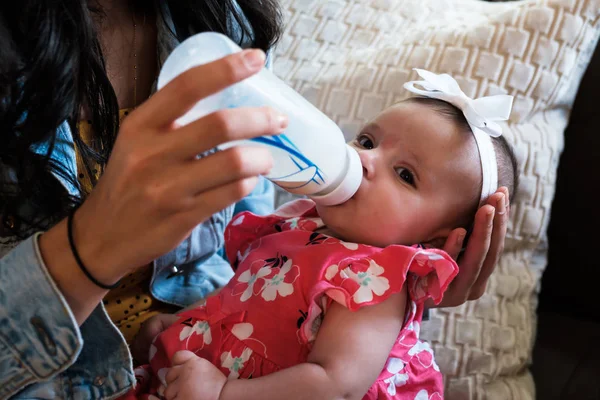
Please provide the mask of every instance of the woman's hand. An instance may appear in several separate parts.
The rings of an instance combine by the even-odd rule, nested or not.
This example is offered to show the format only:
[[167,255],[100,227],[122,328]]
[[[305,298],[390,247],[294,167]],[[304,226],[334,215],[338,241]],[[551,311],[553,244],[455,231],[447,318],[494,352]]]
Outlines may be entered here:
[[490,276],[494,270],[504,247],[509,211],[509,194],[507,188],[501,187],[496,193],[489,197],[485,205],[480,208],[476,214],[474,228],[464,253],[459,257],[466,231],[461,228],[454,230],[448,237],[444,250],[458,262],[460,271],[447,290],[441,303],[436,306],[432,302],[428,302],[427,307],[451,307],[461,305],[467,301],[479,299],[484,293]]
[[155,337],[175,323],[180,317],[178,314],[157,314],[145,321],[140,328],[131,345],[131,352],[134,359],[138,365],[148,364],[149,360],[149,349]]
[[258,175],[268,173],[273,163],[268,151],[262,148],[234,147],[196,160],[197,155],[229,141],[279,133],[285,128],[287,120],[273,110],[265,108],[228,109],[214,113],[183,127],[176,126],[175,120],[186,112],[198,101],[257,72],[264,64],[264,53],[257,51],[246,51],[212,63],[189,70],[172,81],[134,112],[124,121],[105,172],[93,192],[75,215],[75,239],[85,263],[95,271],[97,278],[108,283],[114,282],[131,270],[146,264],[174,248],[187,237],[193,228],[212,215],[249,194],[256,183]]
[[[173,249],[190,234],[193,228],[212,215],[249,194],[256,183],[258,175],[268,173],[272,165],[271,156],[265,148],[235,147],[197,159],[197,155],[228,141],[281,133],[288,123],[285,117],[268,108],[243,108],[218,111],[182,127],[174,122],[200,100],[256,73],[264,66],[265,54],[258,50],[246,50],[205,65],[193,68],[173,80],[128,116],[123,123],[105,171],[92,193],[76,212],[74,218],[74,241],[83,262],[93,277],[105,284],[112,284],[131,271],[148,263]],[[66,236],[66,223],[63,221],[40,238],[41,253],[50,273],[65,296],[78,322],[84,321],[105,293],[87,280],[75,263]]]

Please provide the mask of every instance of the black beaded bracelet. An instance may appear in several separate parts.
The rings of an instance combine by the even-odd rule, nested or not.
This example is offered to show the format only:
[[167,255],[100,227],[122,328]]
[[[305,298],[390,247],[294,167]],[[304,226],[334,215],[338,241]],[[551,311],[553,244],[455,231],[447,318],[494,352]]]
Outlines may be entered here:
[[102,289],[109,290],[117,288],[120,284],[121,280],[112,285],[106,285],[100,282],[95,278],[91,274],[85,266],[80,257],[75,245],[73,235],[73,219],[75,212],[78,209],[74,208],[70,213],[67,220],[68,230],[68,238],[71,250],[74,257],[78,265],[82,271],[87,277],[90,281]]

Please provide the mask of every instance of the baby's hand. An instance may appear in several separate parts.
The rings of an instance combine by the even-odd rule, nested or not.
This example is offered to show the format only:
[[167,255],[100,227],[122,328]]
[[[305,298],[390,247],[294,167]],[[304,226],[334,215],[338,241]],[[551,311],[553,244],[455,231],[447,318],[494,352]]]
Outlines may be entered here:
[[189,351],[185,350],[175,353],[172,360],[172,366],[165,378],[167,385],[165,396],[167,400],[177,399],[184,400],[218,400],[222,390],[227,380],[225,376],[220,370],[207,360],[200,357]]

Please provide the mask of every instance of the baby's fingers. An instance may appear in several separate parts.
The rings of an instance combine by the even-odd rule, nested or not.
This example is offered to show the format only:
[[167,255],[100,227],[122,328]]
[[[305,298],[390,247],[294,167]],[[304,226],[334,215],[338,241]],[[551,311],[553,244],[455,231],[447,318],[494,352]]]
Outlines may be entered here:
[[179,384],[178,380],[168,384],[164,393],[164,397],[168,400],[176,399],[178,397],[179,391]]
[[181,365],[191,360],[198,358],[198,356],[192,352],[187,350],[182,350],[175,353],[172,359],[172,365],[174,366]]
[[171,384],[172,383],[178,379],[181,372],[182,366],[174,366],[169,369],[169,370],[165,376],[165,381],[167,385]]

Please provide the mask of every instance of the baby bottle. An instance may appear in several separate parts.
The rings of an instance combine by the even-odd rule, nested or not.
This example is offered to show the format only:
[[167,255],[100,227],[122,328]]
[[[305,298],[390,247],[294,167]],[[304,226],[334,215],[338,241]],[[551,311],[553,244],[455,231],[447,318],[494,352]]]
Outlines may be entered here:
[[[323,205],[335,205],[343,203],[353,196],[359,188],[362,178],[362,166],[357,152],[345,143],[344,137],[338,126],[308,101],[264,67],[259,73],[200,101],[177,121],[183,125],[221,109],[245,106],[270,106],[288,116],[289,122],[287,129],[283,133],[273,136],[263,136],[248,140],[234,141],[218,146],[222,149],[237,145],[265,146],[271,152],[274,162],[272,171],[265,177],[289,192],[304,195]],[[241,48],[224,35],[211,32],[206,32],[192,36],[181,43],[166,60],[160,72],[158,80],[158,90],[174,78],[190,68],[211,62],[241,50]]]

